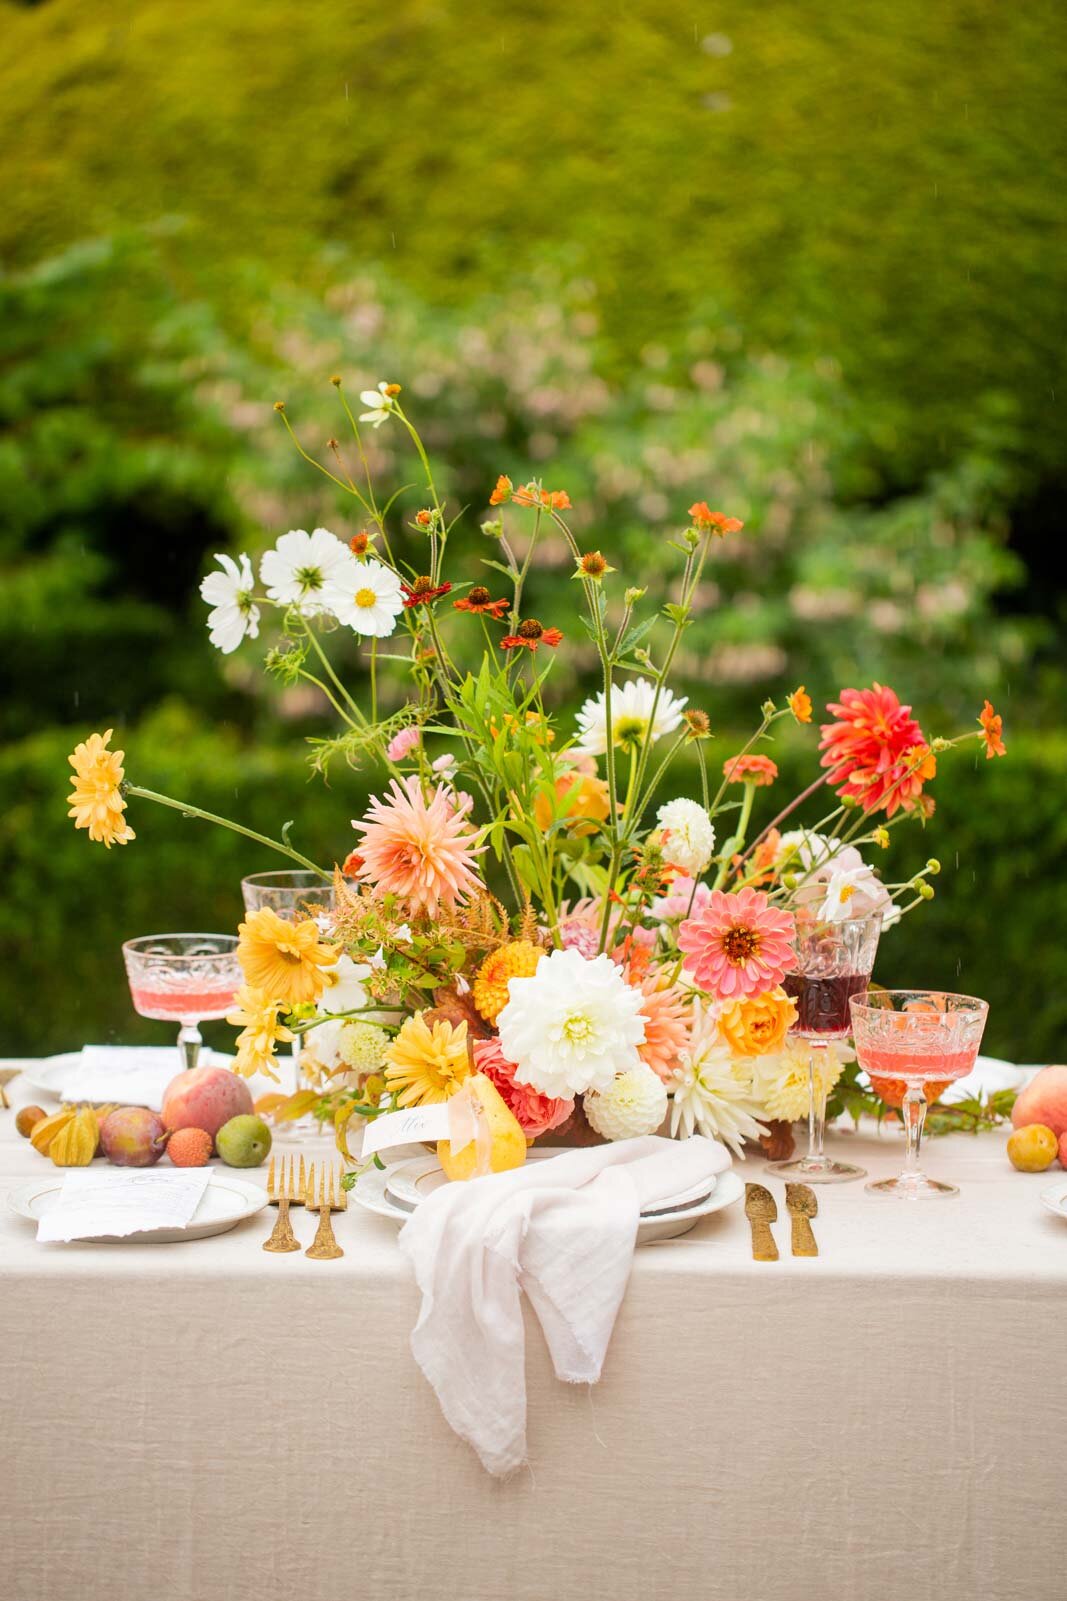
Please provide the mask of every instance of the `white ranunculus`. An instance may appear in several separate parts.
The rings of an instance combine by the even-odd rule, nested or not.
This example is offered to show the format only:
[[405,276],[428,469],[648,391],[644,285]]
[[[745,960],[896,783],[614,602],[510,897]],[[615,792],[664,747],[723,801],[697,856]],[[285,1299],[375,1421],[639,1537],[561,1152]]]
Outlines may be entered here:
[[603,953],[588,960],[575,949],[555,950],[541,960],[533,976],[510,979],[508,1000],[497,1020],[500,1048],[506,1060],[515,1064],[515,1079],[553,1098],[568,1098],[590,1090],[605,1091],[617,1075],[641,1065],[637,1048],[645,1039],[645,1021],[640,1012],[642,993],[627,984],[618,967]]
[[[659,739],[679,728],[687,700],[677,698],[667,689],[661,689],[657,700],[654,683],[646,679],[640,678],[611,686],[612,744],[629,749],[642,743],[651,724],[654,739]],[[586,701],[577,715],[578,740],[573,750],[583,754],[600,755],[607,751],[607,725],[605,696],[602,691],[597,697]]]
[[712,860],[715,846],[715,830],[707,811],[698,803],[685,798],[678,798],[664,804],[657,812],[657,820],[664,835],[663,850],[665,859],[691,877],[696,878],[706,871]]
[[390,636],[395,630],[396,620],[403,609],[403,596],[400,581],[395,573],[375,559],[362,562],[353,562],[353,572],[346,573],[343,585],[331,584],[324,593],[327,604],[339,621],[361,635],[382,638]]
[[243,554],[235,561],[227,554],[217,554],[216,558],[222,570],[210,573],[200,583],[200,595],[213,608],[208,615],[209,636],[212,644],[225,654],[232,653],[246,636],[254,638],[258,637],[259,609],[253,602],[254,576],[248,556]]
[[292,530],[280,537],[273,548],[264,554],[260,563],[260,576],[269,598],[281,605],[295,605],[304,616],[313,616],[330,609],[323,593],[331,586],[347,587],[358,565],[347,546],[328,530],[320,527],[309,534],[303,529]]
[[659,1129],[666,1115],[668,1104],[666,1088],[656,1073],[643,1062],[639,1067],[618,1075],[604,1092],[588,1092],[583,1099],[584,1112],[592,1128],[610,1141],[639,1137],[654,1133]]

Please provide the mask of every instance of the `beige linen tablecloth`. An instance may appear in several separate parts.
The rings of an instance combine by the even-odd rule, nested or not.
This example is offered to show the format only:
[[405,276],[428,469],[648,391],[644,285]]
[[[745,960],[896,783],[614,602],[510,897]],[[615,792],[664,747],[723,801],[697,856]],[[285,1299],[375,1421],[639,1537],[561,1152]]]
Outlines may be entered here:
[[[212,1240],[165,1246],[37,1246],[29,1223],[0,1216],[0,1390],[3,1436],[0,1488],[0,1595],[7,1601],[216,1601],[334,1601],[355,1596],[410,1601],[826,1601],[1045,1601],[1064,1594],[1063,1488],[1067,1480],[1067,1223],[1042,1210],[1038,1193],[1062,1172],[1030,1177],[1011,1172],[998,1135],[931,1142],[930,1168],[963,1186],[961,1199],[910,1206],[871,1198],[856,1184],[820,1190],[819,1259],[791,1258],[787,1220],[776,1227],[782,1260],[754,1265],[741,1206],[708,1219],[683,1240],[640,1250],[601,1382],[594,1390],[559,1385],[534,1327],[528,1328],[530,1470],[495,1483],[447,1427],[407,1348],[418,1300],[390,1224],[353,1210],[336,1220],[345,1258],[325,1263],[261,1252],[273,1213]],[[41,1168],[0,1111],[0,1188]],[[835,1140],[879,1177],[900,1165],[899,1139]],[[296,1213],[298,1232],[308,1244],[312,1221]]]

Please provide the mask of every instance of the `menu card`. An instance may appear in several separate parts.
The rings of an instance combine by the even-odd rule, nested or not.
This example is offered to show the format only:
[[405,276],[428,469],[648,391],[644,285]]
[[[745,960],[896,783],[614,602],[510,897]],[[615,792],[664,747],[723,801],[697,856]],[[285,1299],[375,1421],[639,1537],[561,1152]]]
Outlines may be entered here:
[[62,1242],[105,1236],[123,1237],[158,1228],[182,1228],[191,1221],[211,1180],[210,1168],[163,1172],[151,1170],[118,1170],[105,1172],[77,1169],[66,1170],[58,1198],[38,1223],[37,1241]]

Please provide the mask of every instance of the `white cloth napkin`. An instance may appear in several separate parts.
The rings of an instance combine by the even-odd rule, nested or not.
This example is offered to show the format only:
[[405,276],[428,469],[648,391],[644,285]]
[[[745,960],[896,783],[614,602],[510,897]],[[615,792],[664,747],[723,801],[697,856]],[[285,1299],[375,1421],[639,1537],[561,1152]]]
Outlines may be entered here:
[[661,1205],[703,1179],[711,1182],[731,1164],[729,1153],[718,1143],[698,1136],[681,1142],[650,1136],[567,1153],[508,1172],[445,1185],[427,1197],[400,1232],[400,1246],[412,1263],[423,1301],[410,1346],[454,1431],[473,1445],[487,1471],[501,1476],[522,1465],[526,1457],[525,1353],[521,1293],[524,1289],[542,1327],[558,1379],[574,1383],[597,1382],[630,1272],[641,1209]]
[[[183,1069],[176,1046],[139,1047],[87,1045],[83,1047],[79,1060],[63,1080],[62,1093],[64,1100],[100,1103],[115,1102],[125,1105],[141,1105],[159,1111],[167,1084]],[[213,1052],[201,1051],[201,1065],[213,1065]]]

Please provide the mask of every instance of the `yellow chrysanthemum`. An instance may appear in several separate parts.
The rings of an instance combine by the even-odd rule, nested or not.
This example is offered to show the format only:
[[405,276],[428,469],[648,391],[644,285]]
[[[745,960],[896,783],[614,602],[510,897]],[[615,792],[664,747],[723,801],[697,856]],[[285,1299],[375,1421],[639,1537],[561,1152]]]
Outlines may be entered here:
[[326,986],[327,980],[322,970],[338,961],[339,947],[321,944],[318,926],[310,918],[293,923],[284,921],[271,908],[261,908],[239,925],[238,958],[248,984],[290,1007],[316,1000]]
[[277,1082],[275,1050],[278,1043],[291,1041],[294,1036],[279,1020],[279,1013],[285,1009],[284,1003],[273,999],[263,990],[246,985],[241,987],[236,996],[237,1010],[227,1016],[227,1022],[242,1029],[236,1041],[235,1071],[246,1077],[261,1072]]
[[399,1107],[446,1101],[455,1093],[470,1074],[466,1023],[453,1024],[438,1018],[430,1027],[421,1011],[406,1019],[386,1056],[385,1074],[388,1090],[397,1094]]
[[512,978],[532,976],[544,954],[543,950],[525,939],[508,943],[485,958],[472,987],[473,1001],[480,1015],[493,1024],[509,999],[508,985]]
[[109,729],[102,735],[95,733],[86,741],[78,744],[68,759],[75,773],[74,786],[68,800],[70,807],[68,815],[74,819],[76,828],[87,828],[91,841],[104,843],[108,849],[113,843],[124,844],[136,838],[123,817],[127,806],[121,794],[124,752],[107,750],[113,731]]
[[725,1005],[719,1015],[720,1032],[735,1052],[744,1057],[758,1056],[780,1049],[797,1014],[795,1003],[780,986],[763,994],[734,1001]]

